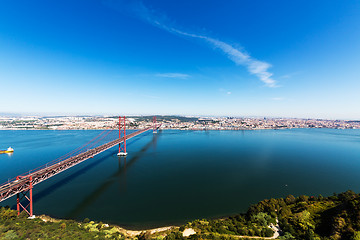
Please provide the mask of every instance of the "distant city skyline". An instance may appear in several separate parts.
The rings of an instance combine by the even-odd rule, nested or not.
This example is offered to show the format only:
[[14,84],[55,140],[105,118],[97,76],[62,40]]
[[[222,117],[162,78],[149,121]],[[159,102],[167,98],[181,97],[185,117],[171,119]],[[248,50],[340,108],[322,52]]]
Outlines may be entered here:
[[243,1],[231,0],[226,2],[213,0],[183,1],[148,0],[56,1],[35,0],[31,2],[21,0],[0,2],[0,82],[2,89],[0,96],[0,113],[31,115],[154,115],[262,117],[341,119],[360,119],[358,104],[360,100],[360,2],[355,0],[343,1]]

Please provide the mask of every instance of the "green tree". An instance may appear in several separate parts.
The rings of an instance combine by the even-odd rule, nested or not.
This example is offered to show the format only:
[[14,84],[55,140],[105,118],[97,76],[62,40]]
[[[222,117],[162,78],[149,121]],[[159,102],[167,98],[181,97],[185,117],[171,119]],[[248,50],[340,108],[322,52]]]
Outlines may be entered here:
[[257,223],[262,226],[268,226],[268,221],[272,218],[266,213],[261,212],[257,214],[252,216],[252,221]]
[[291,204],[295,202],[296,198],[292,195],[288,195],[285,199],[286,204]]

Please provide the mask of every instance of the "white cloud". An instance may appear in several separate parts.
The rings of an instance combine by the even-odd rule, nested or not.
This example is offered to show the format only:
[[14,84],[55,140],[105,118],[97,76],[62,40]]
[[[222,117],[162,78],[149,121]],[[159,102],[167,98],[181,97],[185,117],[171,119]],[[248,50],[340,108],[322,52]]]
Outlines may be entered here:
[[231,95],[232,93],[232,92],[227,90],[223,88],[220,88],[219,91],[227,95]]
[[[109,0],[108,4],[109,4],[121,11],[127,6],[132,12],[134,16],[134,14],[150,24],[173,34],[182,35],[182,36],[200,39],[206,42],[215,48],[219,49],[231,60],[237,65],[243,66],[247,68],[248,72],[256,76],[268,87],[277,87],[277,82],[272,78],[273,74],[267,70],[271,67],[271,64],[266,62],[260,61],[252,57],[242,50],[225,42],[203,35],[198,34],[194,34],[179,30],[179,29],[172,27],[173,24],[165,24],[170,22],[168,18],[163,14],[159,14],[153,10],[148,8],[140,1],[133,0],[129,1],[124,0],[117,1],[117,6],[114,5],[114,1]],[[170,75],[165,77],[172,77]]]
[[268,70],[271,66],[271,64],[254,59],[247,54],[236,48],[227,43],[205,36],[198,35],[186,33],[172,28],[173,32],[186,36],[190,36],[190,37],[203,39],[215,47],[223,51],[227,56],[231,60],[238,65],[242,65],[246,67],[250,73],[255,75],[263,82],[264,82],[266,86],[271,87],[276,87],[276,81],[272,77],[272,73],[268,72]]
[[285,99],[281,97],[273,97],[275,98],[271,98],[271,100],[276,101],[282,101]]
[[190,75],[181,73],[159,73],[154,75],[157,77],[173,78],[175,78],[186,79],[190,77]]
[[302,73],[302,71],[296,71],[298,72],[294,72],[280,76],[280,78],[284,79],[288,79],[293,77],[294,76]]

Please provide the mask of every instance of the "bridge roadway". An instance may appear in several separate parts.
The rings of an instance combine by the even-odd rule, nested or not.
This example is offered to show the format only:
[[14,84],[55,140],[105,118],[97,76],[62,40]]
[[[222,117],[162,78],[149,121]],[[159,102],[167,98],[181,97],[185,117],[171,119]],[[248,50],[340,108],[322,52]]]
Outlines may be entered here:
[[[0,187],[0,202],[1,202],[21,192],[26,191],[30,188],[30,178],[33,186],[41,182],[78,164],[119,144],[124,141],[124,137],[111,141],[102,145],[86,151],[75,156],[66,159],[58,163],[46,167],[24,176],[19,176],[19,178],[3,184]],[[143,133],[153,128],[154,127],[150,127],[137,131],[126,136],[127,140],[138,135]]]

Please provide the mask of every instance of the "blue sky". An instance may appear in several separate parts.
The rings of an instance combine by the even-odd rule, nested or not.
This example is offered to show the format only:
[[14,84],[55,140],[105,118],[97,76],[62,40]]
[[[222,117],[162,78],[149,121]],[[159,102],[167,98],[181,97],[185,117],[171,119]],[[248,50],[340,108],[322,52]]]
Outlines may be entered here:
[[13,1],[0,2],[0,82],[2,89],[0,96],[0,112],[31,114],[143,114],[160,114],[249,116],[360,119],[360,5],[358,0],[337,1],[333,0],[306,1],[302,0],[286,1],[234,0],[225,1],[195,0],[168,1],[162,0],[47,1]]

